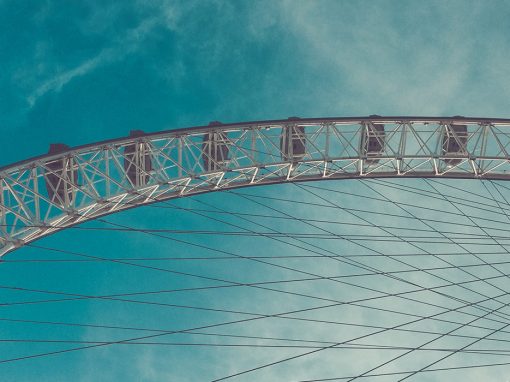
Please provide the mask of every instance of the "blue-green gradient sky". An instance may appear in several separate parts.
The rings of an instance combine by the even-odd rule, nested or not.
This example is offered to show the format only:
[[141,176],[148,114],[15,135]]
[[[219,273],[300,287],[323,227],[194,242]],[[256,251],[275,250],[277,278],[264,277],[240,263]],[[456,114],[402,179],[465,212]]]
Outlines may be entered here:
[[[299,117],[378,115],[449,115],[510,117],[510,1],[233,1],[104,1],[0,0],[0,166],[47,152],[50,143],[62,142],[72,146],[128,135],[131,129],[154,131],[207,124],[215,120],[226,122]],[[207,381],[297,353],[291,349],[274,350],[172,346],[127,345],[94,349],[4,364],[0,363],[0,381]],[[92,295],[99,295],[211,285],[210,281],[104,263],[6,263],[0,264],[0,285]],[[239,318],[236,314],[124,304],[110,301],[89,301],[0,306],[0,318],[67,322],[176,330]],[[39,244],[104,257],[218,256],[194,247],[144,235],[69,230],[41,240]],[[151,301],[266,313],[317,305],[316,301],[235,289],[200,293],[138,297]],[[367,370],[364,360],[385,361],[381,353],[367,351],[344,357],[330,354],[240,377],[235,381],[290,381],[348,375],[353,364]],[[105,341],[142,335],[146,332],[21,323],[0,320],[0,339],[16,338]],[[244,282],[290,278],[296,275],[250,262],[160,262],[149,265]],[[232,229],[202,217],[170,209],[144,208],[109,217],[112,222],[140,227],[183,229]],[[326,340],[347,335],[337,327],[310,326],[274,321],[230,328],[229,334],[301,337]],[[244,255],[289,253],[288,247],[266,239],[189,236],[188,240]],[[266,214],[271,210],[233,195],[215,194],[176,202],[186,208],[205,208],[202,201],[233,210]],[[17,343],[0,343],[0,360],[67,348],[77,344]],[[447,374],[467,380],[508,380],[510,374],[505,367]],[[0,290],[0,302],[32,301],[60,296]],[[26,248],[9,255],[6,259],[69,258],[61,254]],[[345,293],[315,284],[292,290],[343,299],[352,298]],[[328,265],[288,260],[283,263],[321,273],[343,270],[336,262]],[[292,196],[297,190],[289,185],[246,190],[254,195]],[[335,217],[337,212],[284,206],[274,201],[270,205],[312,217]],[[166,341],[225,343],[223,339],[171,335]],[[373,318],[346,309],[336,317],[367,322]],[[305,230],[300,226],[271,219],[263,224],[287,230]],[[371,191],[353,182],[332,186],[369,195]],[[446,375],[432,373],[416,377],[415,381],[443,381]],[[231,222],[261,231],[259,226],[231,217]],[[411,358],[406,365],[412,369],[420,360]],[[347,334],[354,337],[359,332],[351,328]],[[376,381],[393,381],[396,377],[380,378]],[[361,203],[355,198],[344,203]],[[343,243],[344,252],[353,249]],[[301,190],[300,198],[310,197]],[[453,341],[448,346],[463,345]]]

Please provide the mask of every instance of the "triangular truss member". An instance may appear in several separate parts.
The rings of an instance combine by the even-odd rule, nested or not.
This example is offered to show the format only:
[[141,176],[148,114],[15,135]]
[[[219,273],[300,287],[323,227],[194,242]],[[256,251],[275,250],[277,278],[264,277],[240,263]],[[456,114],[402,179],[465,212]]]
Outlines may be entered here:
[[[411,159],[407,161],[404,160],[398,161],[398,167],[399,174],[404,175],[408,175],[423,167],[425,165],[429,165],[430,172],[434,172],[435,167],[434,166],[434,160],[427,158],[425,159]],[[416,164],[414,164],[414,161],[419,162]]]
[[256,175],[258,170],[256,167],[246,168],[232,171],[227,174],[234,174],[227,177],[226,173],[221,182],[218,188],[225,188],[233,184],[242,184],[246,183],[249,184]]
[[319,174],[323,174],[324,161],[308,161],[306,162],[302,162],[297,164],[288,175],[288,180],[294,180],[298,178],[307,176],[312,174],[310,173]]
[[[287,178],[288,170],[291,165],[290,163],[284,163],[260,168],[257,174],[257,178],[250,183],[255,184],[260,183],[270,178],[280,179],[281,178]],[[272,167],[275,170],[271,170]]]
[[394,171],[397,175],[397,166],[396,161],[394,158],[390,158],[383,161],[380,159],[378,163],[374,165],[370,165],[367,169],[363,171],[362,175],[367,175],[379,172],[385,172],[383,168],[389,168],[393,173]]
[[[443,171],[439,171],[438,174],[442,176],[451,172],[472,173],[472,167],[470,163],[470,160],[466,158],[466,159],[461,160],[458,164],[445,167],[447,169]],[[463,168],[463,165],[466,165],[465,168]]]
[[[483,168],[481,164],[478,166],[482,168],[484,170],[480,169],[480,175],[483,176],[487,176],[492,174],[499,175],[510,175],[510,161],[506,160],[496,160],[490,159],[492,160],[486,160],[488,162],[493,166],[489,168],[485,168],[489,166],[483,166]],[[484,160],[478,159],[479,164],[484,162]]]
[[[325,162],[324,166],[325,170],[323,172],[323,177],[326,178],[332,177],[339,174],[356,174],[358,170],[358,165],[360,161],[357,157],[356,159],[344,160],[336,160],[329,162]],[[347,163],[342,166],[341,163]]]
[[191,181],[181,190],[182,194],[189,194],[195,192],[199,189],[201,190],[206,189],[215,189],[221,181],[224,175],[223,171],[209,174],[204,174],[191,179]]

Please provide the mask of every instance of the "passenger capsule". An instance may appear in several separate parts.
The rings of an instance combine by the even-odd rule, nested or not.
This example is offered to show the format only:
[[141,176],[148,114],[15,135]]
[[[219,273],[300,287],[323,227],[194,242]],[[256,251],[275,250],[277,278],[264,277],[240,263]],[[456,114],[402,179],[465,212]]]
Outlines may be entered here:
[[[228,140],[225,133],[221,131],[214,131],[204,134],[202,146],[202,160],[205,171],[214,171],[219,169],[227,164],[229,160],[229,151]],[[221,125],[219,122],[212,122],[208,125],[212,126]]]
[[306,141],[305,126],[286,126],[282,128],[280,140],[280,148],[282,155],[282,159],[286,161],[292,159],[296,161],[302,160],[305,154],[306,145]]
[[[69,206],[73,199],[73,187],[76,183],[77,177],[77,169],[73,168],[73,159],[70,157],[63,157],[45,163],[46,168],[44,176],[47,193],[52,203],[55,203],[61,206]],[[48,154],[58,154],[67,151],[70,147],[64,144],[58,143],[56,144],[51,144]]]
[[[465,155],[466,153],[465,149],[467,141],[468,135],[467,129],[467,125],[451,124],[453,125],[447,125],[443,135],[442,148],[442,152],[443,156],[450,156]],[[451,166],[455,166],[459,164],[462,160],[462,158],[447,158],[443,160],[447,165]]]
[[384,153],[385,145],[385,130],[383,124],[366,124],[363,129],[361,140],[360,151],[361,155],[365,158],[365,163],[369,165],[371,164],[375,164],[379,162],[379,157]]
[[[124,151],[124,169],[129,180],[134,187],[144,186],[149,181],[150,177],[149,171],[152,171],[152,162],[150,148],[149,144],[144,142],[139,141],[137,142],[131,143],[125,146]],[[141,137],[146,134],[140,130],[131,130],[129,137]]]

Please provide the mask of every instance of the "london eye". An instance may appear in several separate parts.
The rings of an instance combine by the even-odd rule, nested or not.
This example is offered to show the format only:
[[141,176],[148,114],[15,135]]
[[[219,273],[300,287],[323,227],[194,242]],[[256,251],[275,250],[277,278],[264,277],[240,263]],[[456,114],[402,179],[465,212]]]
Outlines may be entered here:
[[[182,380],[237,381],[371,381],[433,380],[460,377],[470,380],[508,367],[510,322],[508,238],[510,215],[510,120],[489,118],[393,116],[372,115],[367,117],[301,118],[233,123],[212,122],[204,126],[148,133],[135,129],[126,137],[72,147],[61,142],[50,145],[48,153],[0,168],[0,272],[22,274],[27,268],[43,277],[64,279],[61,290],[0,285],[6,296],[0,324],[16,327],[21,336],[2,339],[5,349],[0,364],[44,361],[104,353],[119,361],[162,353],[169,368],[179,364]],[[82,313],[102,312],[94,322],[60,314],[72,303],[82,307]],[[109,283],[104,290],[86,280],[88,272],[103,272]],[[37,316],[37,306],[51,305],[60,319]],[[67,234],[68,247],[54,247],[52,238]],[[115,242],[116,252],[101,253],[103,242]],[[48,337],[49,326],[62,335],[57,338]]]

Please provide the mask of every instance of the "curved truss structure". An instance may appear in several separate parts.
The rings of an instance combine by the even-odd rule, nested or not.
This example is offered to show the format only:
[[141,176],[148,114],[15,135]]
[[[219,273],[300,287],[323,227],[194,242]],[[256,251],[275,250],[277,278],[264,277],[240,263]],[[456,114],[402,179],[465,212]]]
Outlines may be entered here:
[[330,118],[302,119],[294,117],[285,120],[224,124],[213,122],[207,126],[146,134],[140,131],[132,131],[129,137],[72,148],[60,144],[52,145],[48,154],[5,167],[0,169],[0,256],[24,244],[69,226],[132,207],[158,201],[206,192],[246,186],[310,180],[376,177],[432,177],[510,179],[510,120],[455,117],[389,117],[372,116],[357,118]]

